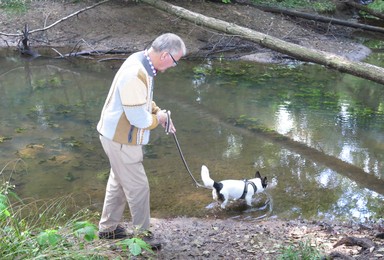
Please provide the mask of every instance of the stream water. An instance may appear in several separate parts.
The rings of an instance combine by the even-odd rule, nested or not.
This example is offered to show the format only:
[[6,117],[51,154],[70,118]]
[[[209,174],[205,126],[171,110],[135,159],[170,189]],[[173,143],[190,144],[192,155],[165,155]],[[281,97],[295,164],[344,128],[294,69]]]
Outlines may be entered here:
[[[194,177],[200,182],[200,168],[204,163],[210,170],[214,180],[251,178],[257,170],[269,180],[270,187],[267,193],[255,197],[255,207],[247,208],[241,203],[234,203],[225,211],[212,206],[211,190],[196,187],[185,169],[173,139],[160,128],[152,132],[150,145],[145,147],[145,165],[151,188],[151,208],[153,217],[196,216],[211,216],[253,219],[266,213],[283,218],[320,218],[335,219],[354,218],[362,221],[383,216],[384,188],[384,87],[378,84],[311,64],[269,65],[244,62],[203,61],[181,61],[179,65],[156,78],[154,95],[157,104],[163,108],[171,110],[181,148]],[[15,191],[23,198],[50,199],[71,194],[78,204],[101,212],[109,165],[99,142],[95,127],[116,68],[116,63],[60,60],[39,58],[32,61],[23,60],[13,53],[3,52],[0,56],[0,150],[1,178],[16,185]],[[268,196],[271,204],[262,207]]]

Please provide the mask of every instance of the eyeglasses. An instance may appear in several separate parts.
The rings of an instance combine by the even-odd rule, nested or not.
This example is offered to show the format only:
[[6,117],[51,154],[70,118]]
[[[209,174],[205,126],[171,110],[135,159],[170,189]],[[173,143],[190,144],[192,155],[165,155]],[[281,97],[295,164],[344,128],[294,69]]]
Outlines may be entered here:
[[171,53],[168,52],[169,55],[173,61],[173,65],[176,66],[178,65],[178,63],[174,58]]

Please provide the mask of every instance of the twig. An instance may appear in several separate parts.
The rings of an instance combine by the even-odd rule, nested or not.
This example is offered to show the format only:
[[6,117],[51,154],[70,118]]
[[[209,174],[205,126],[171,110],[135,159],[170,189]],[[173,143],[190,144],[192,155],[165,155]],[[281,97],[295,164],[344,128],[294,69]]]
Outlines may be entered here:
[[[97,6],[105,3],[111,1],[109,0],[105,0],[90,6],[89,6],[69,15],[65,17],[64,17],[48,26],[30,31],[29,30],[30,35],[32,33],[43,31],[45,31],[68,19],[83,12],[88,10]],[[16,34],[10,34],[2,32],[0,32],[0,35],[9,36],[14,36],[16,37],[24,35],[22,33]]]
[[29,32],[32,33],[40,31],[44,31],[49,29],[61,22],[66,20],[72,17],[73,16],[77,15],[81,13],[97,6],[105,3],[111,1],[109,0],[105,0],[101,2],[100,2],[88,7],[82,9],[76,12],[71,14],[71,15],[65,17],[46,27],[40,29],[36,29]]
[[51,49],[56,52],[60,57],[65,58],[64,55],[62,55],[59,51],[54,48]]
[[126,60],[126,58],[103,58],[105,59],[101,59],[96,62],[99,62],[109,61],[122,60]]

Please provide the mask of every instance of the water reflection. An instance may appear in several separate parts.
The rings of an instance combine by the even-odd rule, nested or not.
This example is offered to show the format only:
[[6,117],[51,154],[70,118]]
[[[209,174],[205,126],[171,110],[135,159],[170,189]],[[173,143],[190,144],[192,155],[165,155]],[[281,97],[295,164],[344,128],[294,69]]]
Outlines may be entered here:
[[[366,92],[366,84],[326,70],[319,66],[299,66],[291,67],[205,61],[201,63],[185,61],[168,73],[159,75],[155,89],[155,99],[160,106],[171,110],[180,143],[189,166],[198,180],[202,163],[209,167],[215,180],[251,178],[257,169],[271,181],[269,193],[273,199],[273,214],[283,218],[306,217],[348,218],[352,215],[359,219],[374,218],[382,216],[384,164],[384,110],[383,89],[379,86],[369,86],[370,94],[361,98]],[[114,72],[103,64],[71,63],[65,61],[37,60],[29,63],[13,58],[1,60],[0,79],[0,130],[0,151],[2,166],[20,156],[26,164],[4,170],[2,177],[10,173],[21,197],[49,198],[74,193],[86,194],[79,203],[92,204],[95,210],[100,210],[103,200],[108,163],[99,143],[95,127]],[[164,134],[162,128],[152,132],[151,144],[145,148],[145,165],[151,186],[152,215],[156,217],[216,215],[220,217],[255,218],[266,213],[268,209],[249,209],[235,206],[226,211],[205,209],[213,201],[209,190],[195,188],[184,168],[172,138]],[[265,199],[261,196],[255,199],[261,205]],[[250,123],[244,128],[243,120]],[[351,165],[341,164],[341,159]]]
[[237,158],[241,155],[242,147],[242,140],[241,136],[231,134],[227,136],[227,140],[228,144],[227,148],[223,153],[223,157],[226,158]]
[[277,112],[276,113],[276,124],[275,129],[276,127],[277,132],[284,135],[289,133],[292,129],[294,125],[294,121],[292,118],[292,116],[286,105],[288,105],[289,105],[289,102],[285,105],[280,105]]

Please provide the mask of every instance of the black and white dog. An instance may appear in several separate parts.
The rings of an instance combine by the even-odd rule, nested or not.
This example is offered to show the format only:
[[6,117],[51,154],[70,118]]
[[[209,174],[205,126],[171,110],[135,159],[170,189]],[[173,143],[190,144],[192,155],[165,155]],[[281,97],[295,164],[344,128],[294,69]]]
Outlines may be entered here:
[[236,200],[239,199],[245,199],[247,205],[252,206],[252,198],[254,194],[259,193],[264,191],[267,186],[267,177],[262,178],[258,170],[256,173],[255,178],[247,180],[224,180],[220,182],[217,182],[211,179],[210,177],[208,168],[204,165],[202,165],[201,172],[201,177],[205,186],[214,190],[212,192],[213,199],[222,202],[221,207],[224,209],[230,199]]

